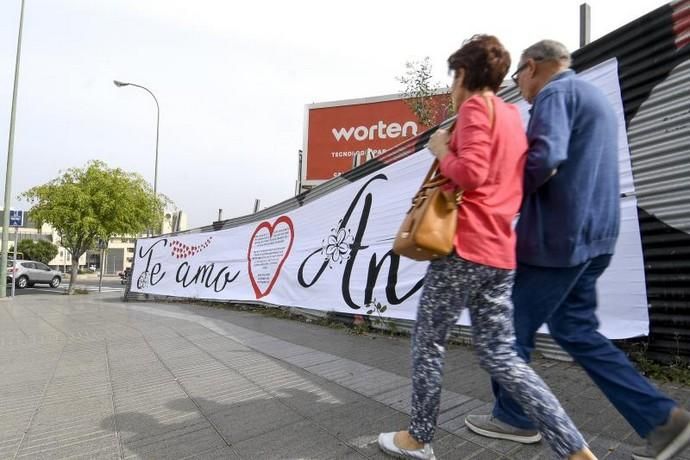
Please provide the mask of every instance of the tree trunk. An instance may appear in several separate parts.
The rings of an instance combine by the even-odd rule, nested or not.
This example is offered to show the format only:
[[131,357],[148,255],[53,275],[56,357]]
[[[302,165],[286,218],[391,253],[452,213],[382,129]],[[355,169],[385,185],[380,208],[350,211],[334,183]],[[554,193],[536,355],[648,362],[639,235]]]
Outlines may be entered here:
[[79,257],[74,258],[76,257],[72,256],[71,271],[70,281],[68,289],[68,295],[72,295],[74,292],[76,279],[78,274],[79,262]]

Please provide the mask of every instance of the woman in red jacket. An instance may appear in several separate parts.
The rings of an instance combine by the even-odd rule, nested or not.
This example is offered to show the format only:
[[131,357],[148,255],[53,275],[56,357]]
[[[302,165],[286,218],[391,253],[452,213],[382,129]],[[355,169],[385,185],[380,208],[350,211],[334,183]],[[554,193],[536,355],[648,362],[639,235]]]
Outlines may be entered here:
[[468,308],[471,318],[474,344],[482,367],[501,384],[535,421],[544,437],[559,458],[578,459],[594,459],[584,439],[544,382],[515,352],[511,294],[514,276],[516,239],[512,224],[521,204],[527,141],[518,109],[495,95],[510,66],[510,56],[496,37],[484,35],[473,37],[448,58],[449,69],[455,73],[450,95],[458,114],[455,131],[438,130],[431,138],[428,147],[439,161],[441,171],[464,195],[458,211],[458,224],[454,242],[455,250],[451,255],[431,262],[426,274],[413,335],[413,383],[411,420],[408,430],[379,435],[379,446],[388,453],[403,458],[433,459],[432,441],[439,409],[445,348],[450,330],[456,323],[463,308]]

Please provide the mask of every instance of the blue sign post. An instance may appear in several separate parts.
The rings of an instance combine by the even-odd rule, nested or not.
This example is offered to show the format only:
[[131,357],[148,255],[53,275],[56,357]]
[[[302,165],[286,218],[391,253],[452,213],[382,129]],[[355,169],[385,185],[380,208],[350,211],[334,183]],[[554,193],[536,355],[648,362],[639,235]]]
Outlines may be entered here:
[[20,210],[10,210],[9,213],[9,225],[12,227],[20,227],[23,225],[24,211]]
[[20,210],[9,210],[9,225],[15,228],[14,252],[12,273],[13,271],[12,282],[11,297],[14,298],[15,294],[15,279],[17,260],[18,234],[18,228],[23,225],[24,211]]

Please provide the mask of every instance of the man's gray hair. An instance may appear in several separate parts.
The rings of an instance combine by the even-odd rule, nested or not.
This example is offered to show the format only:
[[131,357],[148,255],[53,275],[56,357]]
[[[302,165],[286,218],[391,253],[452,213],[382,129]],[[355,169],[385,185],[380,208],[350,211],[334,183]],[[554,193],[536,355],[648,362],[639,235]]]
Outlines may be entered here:
[[554,61],[558,62],[570,68],[571,60],[570,54],[566,47],[561,43],[554,40],[541,40],[524,50],[522,54],[522,60],[524,61],[530,58],[539,61]]

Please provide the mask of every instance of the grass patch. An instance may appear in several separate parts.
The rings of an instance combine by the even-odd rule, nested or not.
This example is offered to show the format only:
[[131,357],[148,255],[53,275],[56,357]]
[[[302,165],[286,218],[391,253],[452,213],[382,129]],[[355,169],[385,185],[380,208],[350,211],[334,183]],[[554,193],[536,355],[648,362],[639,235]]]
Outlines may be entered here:
[[399,336],[404,337],[409,335],[406,331],[400,330],[390,321],[377,316],[364,314],[354,315],[343,314],[336,312],[328,312],[323,316],[306,314],[289,307],[276,307],[261,305],[241,304],[213,301],[184,299],[180,300],[169,298],[165,302],[172,303],[194,304],[216,308],[255,313],[274,318],[291,320],[345,331],[351,335],[372,335]]
[[662,362],[650,358],[648,354],[648,344],[645,342],[631,345],[628,351],[628,355],[638,369],[643,375],[660,382],[686,385],[690,385],[690,362],[678,353],[672,356],[668,362]]

